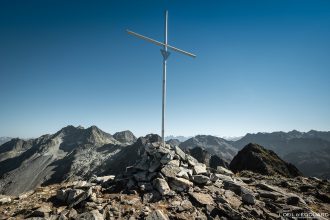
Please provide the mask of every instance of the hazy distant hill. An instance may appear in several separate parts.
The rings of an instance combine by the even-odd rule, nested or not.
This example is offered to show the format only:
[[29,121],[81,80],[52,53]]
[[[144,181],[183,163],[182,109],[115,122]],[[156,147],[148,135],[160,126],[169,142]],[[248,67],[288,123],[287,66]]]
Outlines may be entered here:
[[[321,132],[313,130],[306,132],[301,132],[294,130],[289,132],[283,132],[261,133],[261,132],[254,134],[249,133],[237,141],[233,142],[233,145],[239,149],[243,148],[247,143],[254,142],[259,142],[258,144],[264,145],[271,149],[274,148],[274,150],[279,150],[283,153],[304,149],[310,150],[310,147],[316,142],[320,142],[313,147],[322,148],[323,146],[328,144],[323,141],[330,142],[330,132]],[[288,147],[287,149],[287,145],[291,145]],[[303,140],[305,141],[298,141]]]
[[165,139],[167,141],[172,139],[176,139],[180,141],[181,142],[183,142],[189,139],[190,138],[192,137],[190,136],[187,137],[183,136],[177,136],[169,135],[171,136],[166,136]]
[[286,133],[284,132],[260,133],[252,134],[248,134],[239,140],[232,143],[236,148],[240,149],[249,143],[256,143],[265,146],[269,149],[275,150],[278,154],[283,155],[294,152],[300,151],[304,151],[317,150],[325,148],[329,146],[329,140],[320,138],[323,136],[327,138],[327,135],[322,135],[321,133],[326,133],[321,131],[320,135],[314,131],[313,134],[309,132],[305,133],[294,130]]
[[177,139],[170,139],[166,141],[166,143],[171,145],[172,146],[179,146],[181,142]]
[[287,161],[292,163],[297,166],[298,169],[302,171],[304,175],[330,178],[330,140],[329,142],[330,132],[321,132],[313,130],[306,132],[301,132],[294,130],[289,132],[280,132],[264,133],[248,134],[239,140],[231,143],[238,149],[240,149],[248,143],[256,143],[274,151],[281,157]]
[[183,142],[178,146],[183,149],[191,149],[196,147],[200,147],[206,150],[212,155],[216,155],[227,162],[230,162],[237,152],[237,149],[230,144],[230,142],[229,142],[224,139],[217,137],[209,135],[198,135],[196,136],[191,138]]

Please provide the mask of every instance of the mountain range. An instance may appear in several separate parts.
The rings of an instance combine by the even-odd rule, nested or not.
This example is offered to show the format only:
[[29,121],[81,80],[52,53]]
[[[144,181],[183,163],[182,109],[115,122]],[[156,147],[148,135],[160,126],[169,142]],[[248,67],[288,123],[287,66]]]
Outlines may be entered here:
[[238,150],[229,142],[227,140],[217,137],[209,135],[198,135],[196,136],[191,138],[179,144],[180,148],[185,150],[187,149],[191,149],[195,147],[200,147],[204,149],[210,153],[212,155],[216,155],[223,159],[227,162],[230,162],[237,153]]
[[314,176],[326,178],[330,178],[330,132],[325,132],[312,130],[308,132],[301,132],[295,130],[288,132],[280,132],[264,133],[248,134],[239,140],[230,143],[239,150],[249,143],[256,143],[266,147],[268,149],[272,150],[285,160],[292,163],[307,176]]
[[44,135],[38,138],[29,140],[13,139],[0,146],[0,193],[11,194],[17,194],[32,189],[41,184],[48,184],[65,181],[71,181],[90,178],[94,175],[100,175],[103,173],[116,173],[120,172],[138,159],[137,152],[138,148],[135,148],[133,144],[139,142],[131,132],[125,131],[117,133],[113,136],[100,130],[96,126],[92,126],[86,129],[80,127],[68,126],[51,135]]
[[[141,146],[149,140],[160,141],[160,137],[156,135],[148,135],[144,137],[136,138],[132,132],[128,131],[118,132],[112,135],[105,132],[94,126],[88,128],[68,126],[53,134],[47,134],[35,139],[26,140],[14,138],[0,146],[0,194],[17,194],[34,188],[39,185],[46,185],[54,183],[84,179],[89,179],[96,175],[118,174],[136,162],[141,154]],[[330,132],[319,132],[313,130],[305,133],[297,131],[249,134],[236,141],[230,141],[210,135],[197,135],[182,142],[176,139],[167,140],[168,144],[178,146],[186,152],[200,158],[200,162],[204,163],[211,167],[221,165],[226,167],[243,147],[251,143],[255,143],[273,151],[286,161],[292,163],[306,176],[315,176],[325,178],[330,178]]]
[[[314,219],[326,219],[330,210],[329,181],[316,178],[303,177],[297,168],[293,165],[284,161],[274,152],[256,144],[248,144],[233,158],[230,164],[230,170],[220,165],[213,169],[183,151],[178,146],[162,145],[160,136],[151,134],[139,139],[133,144],[126,144],[127,140],[123,139],[122,151],[125,151],[124,157],[115,157],[122,162],[116,165],[126,169],[116,175],[98,176],[94,174],[92,178],[80,181],[67,181],[54,184],[45,184],[34,189],[17,195],[0,195],[0,219],[25,219],[34,220],[38,219],[61,220],[65,219],[76,220],[100,220],[123,219],[127,220],[140,219],[152,220],[187,219],[208,219],[212,220],[225,219],[263,219],[267,220],[286,219],[287,215],[293,219],[300,218],[302,213],[306,213]],[[81,129],[77,131],[73,128],[69,128],[74,133],[87,136],[81,136],[83,142],[97,143],[113,141],[109,135],[98,131],[96,128]],[[210,153],[200,147],[193,147],[189,152],[195,151],[196,155],[206,155]],[[130,139],[130,132],[125,131],[116,136]],[[132,157],[139,158],[132,165],[128,166]],[[27,182],[35,177],[31,176],[20,180]],[[69,133],[63,136],[71,137]],[[90,131],[94,133],[91,138]],[[92,149],[89,145],[85,147]]]
[[169,135],[171,136],[166,136],[165,139],[167,141],[173,139],[179,140],[180,142],[184,142],[185,141],[192,137],[193,136],[186,136],[188,137],[184,136],[177,136]]

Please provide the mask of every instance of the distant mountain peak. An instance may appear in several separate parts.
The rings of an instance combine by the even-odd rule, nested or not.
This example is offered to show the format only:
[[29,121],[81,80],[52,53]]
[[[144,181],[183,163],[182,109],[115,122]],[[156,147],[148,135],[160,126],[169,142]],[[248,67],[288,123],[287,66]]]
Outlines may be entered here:
[[[109,168],[105,162],[112,163],[109,158],[119,152],[122,147],[121,143],[115,139],[109,134],[94,126],[85,129],[70,125],[64,127],[54,134],[48,135],[44,135],[38,138],[29,140],[13,139],[0,147],[0,178],[0,195],[4,192],[11,193],[18,193],[30,189],[41,183],[49,183],[61,181],[72,178],[78,179],[82,176],[89,176],[97,168],[99,173]],[[120,166],[116,166],[112,169],[120,169]],[[125,158],[124,152],[121,157]]]
[[196,147],[200,147],[206,150],[212,155],[216,155],[220,157],[222,159],[228,162],[236,155],[237,151],[237,149],[232,146],[229,142],[222,138],[210,135],[196,135],[196,136],[189,139],[185,141],[180,144],[180,148],[185,149],[190,149]]
[[172,139],[176,139],[180,141],[181,142],[183,142],[187,140],[193,136],[180,136],[168,135],[170,136],[166,136],[165,139],[167,141]]
[[66,134],[71,133],[76,131],[78,129],[72,125],[67,125],[69,126],[66,126],[59,130],[56,134],[61,134],[59,133]]
[[104,132],[97,127],[97,126],[93,125],[89,127],[85,130],[89,130],[97,132]]
[[130,144],[134,143],[137,139],[131,131],[127,130],[119,132],[117,132],[112,136],[118,141],[122,143],[126,143]]

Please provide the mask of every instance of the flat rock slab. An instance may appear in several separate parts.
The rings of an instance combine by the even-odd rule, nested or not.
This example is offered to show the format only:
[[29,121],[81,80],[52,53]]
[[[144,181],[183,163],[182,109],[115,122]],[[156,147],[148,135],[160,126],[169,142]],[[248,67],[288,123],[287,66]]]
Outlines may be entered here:
[[258,183],[256,186],[261,189],[264,190],[277,192],[283,194],[285,194],[285,192],[281,189],[279,187],[273,186],[263,183]]
[[180,160],[172,160],[168,162],[168,164],[176,166],[180,166]]
[[11,202],[12,200],[9,196],[7,197],[3,196],[5,197],[0,198],[0,205],[6,204]]
[[233,191],[234,192],[239,195],[241,195],[241,186],[238,182],[234,181],[223,180],[224,189]]
[[97,183],[101,184],[105,182],[110,181],[115,179],[115,175],[110,175],[106,176],[96,177],[94,181]]
[[86,212],[81,214],[76,217],[77,220],[104,220],[103,215],[97,210],[93,210],[90,212]]
[[71,208],[83,201],[87,199],[91,196],[92,192],[92,188],[90,188],[86,191],[85,191],[82,193],[71,199],[73,200],[69,201],[70,195],[69,193],[67,203],[68,204],[70,208]]
[[233,181],[233,179],[229,176],[221,174],[214,174],[214,176],[218,179],[222,180]]
[[214,201],[212,197],[208,194],[192,192],[190,193],[189,194],[194,201],[195,202],[199,203],[201,205],[210,205],[214,204]]
[[228,175],[226,176],[230,176],[234,175],[234,173],[228,169],[222,166],[218,166],[217,168],[217,172],[221,174]]
[[189,165],[194,166],[198,164],[200,162],[196,161],[198,160],[193,157],[187,154],[186,155],[186,159]]
[[238,208],[242,203],[241,201],[235,193],[229,190],[226,190],[224,194],[225,198],[225,201],[230,204],[232,208],[238,209]]
[[146,220],[167,220],[169,219],[166,214],[165,214],[160,210],[156,210],[154,211],[149,215],[146,217]]
[[168,154],[172,154],[173,156],[173,154],[169,148],[160,147],[157,149],[157,153],[159,153],[163,155]]
[[210,180],[209,177],[202,175],[193,175],[192,177],[192,181],[198,184],[205,184]]
[[178,156],[179,154],[179,156],[181,159],[181,160],[185,161],[186,159],[186,154],[177,146],[174,147],[175,151],[175,152]]
[[161,195],[166,195],[170,193],[170,191],[171,191],[169,186],[167,182],[166,181],[166,180],[160,178],[156,178],[153,182],[153,184],[155,188]]
[[181,171],[180,167],[170,164],[165,165],[161,170],[161,172],[165,177],[169,177],[173,178],[176,177],[177,174]]
[[260,197],[267,198],[269,198],[275,200],[278,198],[282,196],[283,195],[277,192],[270,191],[264,190],[257,190],[258,193]]
[[205,164],[199,163],[195,165],[193,169],[194,174],[199,175],[197,174],[202,174],[207,173],[206,166]]
[[172,190],[181,192],[184,191],[188,191],[190,187],[193,187],[193,183],[190,181],[186,179],[182,178],[177,178],[177,177],[175,178],[170,181],[170,185]]

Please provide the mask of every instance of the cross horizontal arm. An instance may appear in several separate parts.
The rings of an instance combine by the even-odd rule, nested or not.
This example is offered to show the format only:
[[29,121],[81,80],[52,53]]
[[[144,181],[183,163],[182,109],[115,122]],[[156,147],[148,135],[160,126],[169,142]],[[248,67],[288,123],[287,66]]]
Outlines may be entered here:
[[142,35],[129,30],[127,30],[128,35],[129,34],[145,40],[155,44],[159,46],[164,46],[168,47],[168,48],[181,53],[192,57],[194,58],[197,56],[193,54],[177,48],[167,44],[165,44],[161,42],[157,41],[153,39]]

